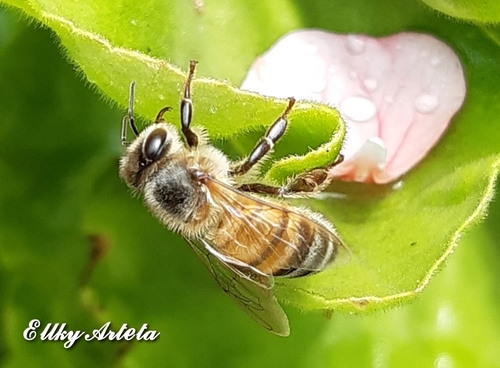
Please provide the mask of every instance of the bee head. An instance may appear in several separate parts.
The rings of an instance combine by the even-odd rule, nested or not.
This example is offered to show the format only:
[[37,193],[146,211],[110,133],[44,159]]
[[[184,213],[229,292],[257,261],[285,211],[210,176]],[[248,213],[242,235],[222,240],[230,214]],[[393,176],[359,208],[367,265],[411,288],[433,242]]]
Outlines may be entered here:
[[174,127],[169,124],[163,123],[156,123],[144,129],[128,147],[120,162],[120,177],[126,182],[128,186],[134,189],[140,189],[151,174],[155,172],[160,164],[165,164],[168,160],[169,155],[174,152],[178,152],[182,147],[179,136]]

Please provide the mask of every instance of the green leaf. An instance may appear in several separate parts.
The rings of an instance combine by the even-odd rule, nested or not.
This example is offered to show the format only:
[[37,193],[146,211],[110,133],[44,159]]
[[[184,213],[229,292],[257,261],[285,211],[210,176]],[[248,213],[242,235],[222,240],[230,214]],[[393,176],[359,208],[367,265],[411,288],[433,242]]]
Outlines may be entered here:
[[[206,11],[214,17],[199,14],[191,2],[178,2],[150,1],[149,6],[156,16],[145,20],[139,15],[144,14],[143,4],[134,12],[133,5],[124,2],[105,9],[101,1],[88,1],[81,10],[81,4],[58,7],[53,1],[39,1],[30,5],[28,12],[56,31],[69,55],[83,71],[90,82],[95,83],[108,97],[127,105],[130,81],[137,80],[135,110],[151,122],[161,108],[169,104],[173,105],[175,121],[178,114],[178,102],[187,75],[179,67],[153,55],[169,55],[169,59],[180,60],[177,65],[187,68],[189,59],[200,60],[199,77],[193,82],[195,113],[192,125],[202,125],[213,139],[232,139],[234,146],[240,149],[240,154],[246,154],[251,148],[247,139],[238,139],[234,136],[258,130],[260,134],[279,116],[286,106],[285,102],[238,90],[226,83],[201,77],[204,70],[227,70],[223,59],[211,60],[217,48],[204,39],[208,33],[192,29],[192,25],[212,29],[220,43],[228,36],[217,24],[219,15]],[[295,154],[294,160],[288,160],[286,166],[272,167],[268,182],[283,182],[288,176],[332,162],[338,154],[344,135],[344,126],[337,111],[322,105],[298,102],[290,115],[291,124],[284,142],[276,152],[277,156]],[[138,29],[158,26],[163,29],[166,21],[163,14],[173,14],[177,12],[188,15],[182,25],[178,25],[178,17],[172,16],[170,30],[175,30],[177,25],[182,27],[176,31],[164,33],[160,44],[157,36],[141,37],[144,33]],[[176,58],[172,57],[172,50],[179,50],[175,45],[181,41],[176,33],[187,33],[185,44],[180,45],[184,51]],[[249,11],[248,7],[235,3],[235,8],[245,13]],[[185,56],[185,52],[192,48],[201,50]],[[317,148],[329,142],[314,153],[309,152],[311,148]],[[121,7],[130,10],[126,12],[115,11]],[[267,11],[268,5],[262,4],[262,11]],[[302,139],[306,131],[309,139]],[[19,5],[27,10],[27,4]],[[232,58],[230,63],[238,63]],[[231,77],[227,73],[224,78]]]
[[[443,263],[454,250],[463,231],[484,216],[487,204],[491,200],[499,162],[494,160],[490,177],[484,175],[485,166],[493,164],[490,159],[456,167],[445,170],[442,162],[429,162],[425,171],[423,166],[411,173],[402,183],[403,187],[390,194],[385,193],[379,198],[350,193],[347,198],[325,200],[316,207],[324,213],[335,213],[336,224],[345,241],[350,247],[352,254],[350,263],[308,278],[288,281],[279,291],[279,295],[300,307],[321,308],[361,312],[382,308],[412,300],[419,293],[423,291],[437,271],[443,267]],[[433,176],[432,164],[436,165]]]
[[449,16],[474,22],[483,23],[496,23],[500,22],[500,4],[495,0],[436,0],[422,0],[425,4]]
[[[338,204],[325,201],[320,206],[327,214],[331,214],[353,255],[351,264],[316,276],[287,283],[282,296],[303,307],[339,307],[348,310],[390,305],[412,297],[424,288],[431,276],[454,247],[459,234],[470,221],[469,215],[483,211],[490,195],[496,170],[483,170],[484,165],[492,167],[491,158],[484,158],[483,165],[464,166],[465,159],[455,154],[445,155],[454,147],[461,147],[469,132],[457,130],[454,136],[450,131],[443,144],[434,153],[435,160],[431,159],[404,179],[404,188],[385,195],[381,198],[370,198],[361,202],[355,196]],[[184,78],[183,73],[174,66],[140,51],[145,50],[154,55],[176,49],[177,32],[169,32],[164,48],[140,38],[143,21],[132,17],[127,13],[100,10],[101,17],[88,17],[88,13],[70,7],[55,7],[52,3],[40,1],[37,6],[32,6],[36,16],[55,30],[89,80],[95,82],[108,96],[125,102],[128,83],[130,79],[139,80],[136,106],[144,115],[153,116],[162,100],[177,101]],[[194,83],[197,99],[197,113],[202,119],[203,124],[214,138],[226,138],[264,126],[281,112],[284,107],[268,99],[242,92],[214,80],[200,78]],[[320,106],[303,112],[299,105],[292,117],[293,124],[287,137],[279,146],[285,152],[305,153],[312,142],[318,143],[333,136],[332,142],[320,151],[310,154],[306,166],[296,158],[278,162],[271,167],[269,181],[282,181],[288,176],[326,162],[336,155],[343,134],[336,113]],[[175,12],[176,6],[185,7],[182,11],[189,15],[182,26],[192,30],[187,32],[186,43],[197,45],[200,61],[203,66],[207,51],[193,28],[205,26],[214,28],[214,14],[207,8],[203,16],[191,5],[165,4],[163,9],[159,4],[151,3],[159,14]],[[434,221],[436,203],[449,188],[450,183],[462,182],[460,186],[454,185],[453,193],[445,193],[454,202],[457,196],[461,206],[439,206],[442,215],[446,215],[457,221],[447,221],[446,231]],[[426,255],[401,278],[400,271],[421,253]],[[409,215],[388,223],[386,219],[403,212]],[[367,225],[363,220],[373,207],[376,211]],[[147,23],[149,28],[162,23],[154,18]],[[97,9],[100,5],[88,2],[88,10]],[[440,28],[443,32],[454,31],[452,25]],[[477,66],[464,60],[465,68]],[[478,32],[467,40],[483,37]],[[365,231],[356,231],[362,221]],[[302,300],[300,290],[311,301]],[[306,130],[309,140],[300,139]],[[463,180],[470,177],[479,177],[483,180]],[[468,100],[476,98],[471,90]],[[457,119],[457,127],[466,126]],[[219,60],[220,68],[228,63]],[[249,146],[242,143],[236,143],[237,147]],[[487,176],[479,175],[483,171],[490,172]],[[380,247],[391,250],[381,252]]]
[[[389,367],[475,367],[498,367],[500,358],[500,314],[497,307],[498,299],[498,278],[499,274],[498,241],[494,244],[488,240],[490,236],[498,232],[488,234],[486,227],[482,226],[465,236],[463,242],[445,269],[437,276],[424,295],[409,306],[360,318],[338,315],[333,317],[328,327],[312,344],[309,367],[345,366],[368,367],[377,362]],[[498,222],[488,221],[489,224],[498,228]],[[495,214],[500,214],[498,205]]]
[[120,120],[120,116],[101,103],[91,91],[84,89],[69,66],[62,60],[47,32],[42,33],[19,26],[9,35],[11,42],[7,42],[0,48],[0,77],[3,87],[0,91],[0,113],[2,117],[0,140],[0,169],[2,173],[0,196],[0,304],[1,311],[0,334],[0,360],[3,366],[68,366],[81,367],[112,363],[118,354],[119,344],[79,343],[72,349],[65,349],[62,342],[25,341],[22,334],[32,319],[40,320],[43,328],[49,323],[66,323],[69,329],[90,331],[97,327],[95,321],[90,318],[80,300],[80,282],[82,272],[89,258],[90,246],[81,228],[83,211],[100,168],[103,157],[109,156],[108,135],[115,130],[95,123],[100,119]]

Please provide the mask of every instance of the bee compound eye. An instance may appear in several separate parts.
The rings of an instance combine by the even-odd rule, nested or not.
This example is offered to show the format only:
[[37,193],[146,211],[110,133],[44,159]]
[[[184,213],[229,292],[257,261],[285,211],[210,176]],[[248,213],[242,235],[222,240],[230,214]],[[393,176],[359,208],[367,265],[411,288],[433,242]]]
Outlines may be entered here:
[[167,146],[167,132],[162,129],[156,129],[151,132],[145,140],[142,148],[144,157],[146,160],[150,162],[159,160],[164,152]]

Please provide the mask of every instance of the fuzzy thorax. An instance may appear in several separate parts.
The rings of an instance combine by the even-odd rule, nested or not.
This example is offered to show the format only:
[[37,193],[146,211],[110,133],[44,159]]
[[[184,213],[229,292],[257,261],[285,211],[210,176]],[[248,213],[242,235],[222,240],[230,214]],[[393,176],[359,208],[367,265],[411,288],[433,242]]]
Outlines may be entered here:
[[[152,213],[156,217],[169,229],[180,233],[190,238],[201,237],[219,221],[220,210],[211,199],[210,194],[203,182],[196,179],[201,174],[206,174],[230,185],[233,184],[227,175],[230,168],[228,159],[222,152],[208,144],[204,134],[200,134],[199,146],[193,149],[187,148],[183,145],[179,136],[174,127],[168,124],[154,124],[145,129],[129,147],[120,162],[120,176],[137,194],[142,195],[145,204]],[[165,130],[166,134],[162,156],[159,160],[148,163],[146,145],[149,135],[158,133],[157,129]]]

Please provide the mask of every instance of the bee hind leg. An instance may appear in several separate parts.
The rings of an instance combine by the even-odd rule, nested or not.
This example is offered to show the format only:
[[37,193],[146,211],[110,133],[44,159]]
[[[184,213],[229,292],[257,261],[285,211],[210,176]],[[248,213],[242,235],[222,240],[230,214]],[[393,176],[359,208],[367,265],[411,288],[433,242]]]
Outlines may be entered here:
[[339,154],[334,162],[323,167],[313,169],[297,176],[291,180],[283,187],[284,195],[303,192],[304,193],[318,193],[326,189],[330,184],[333,179],[329,172],[335,166],[343,162],[344,158],[343,154]]
[[312,169],[297,176],[288,181],[283,187],[276,187],[259,183],[242,184],[238,189],[244,191],[261,194],[271,195],[283,197],[292,196],[309,196],[314,195],[322,191],[328,187],[332,180],[332,178],[329,172],[331,168],[341,163],[344,158],[340,153],[336,160],[332,163],[326,166]]
[[248,157],[240,164],[239,164],[230,171],[230,176],[240,176],[245,174],[267,154],[273,148],[275,143],[282,137],[286,130],[288,125],[287,117],[295,103],[295,99],[290,97],[288,105],[284,111],[267,130],[264,136],[256,145]]

